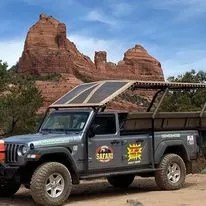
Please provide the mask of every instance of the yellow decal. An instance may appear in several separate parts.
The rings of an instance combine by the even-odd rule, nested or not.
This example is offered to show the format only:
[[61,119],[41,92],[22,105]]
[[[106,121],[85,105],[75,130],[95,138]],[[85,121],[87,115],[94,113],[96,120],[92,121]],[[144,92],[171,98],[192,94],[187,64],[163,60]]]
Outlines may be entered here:
[[129,144],[127,148],[128,157],[128,161],[134,161],[141,160],[142,154],[142,147],[141,143],[137,143],[139,144]]

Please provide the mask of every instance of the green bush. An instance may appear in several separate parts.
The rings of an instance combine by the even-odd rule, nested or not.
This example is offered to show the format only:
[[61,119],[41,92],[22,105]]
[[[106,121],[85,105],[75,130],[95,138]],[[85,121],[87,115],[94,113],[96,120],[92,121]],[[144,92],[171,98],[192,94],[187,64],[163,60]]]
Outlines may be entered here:
[[2,85],[0,93],[0,130],[1,135],[7,136],[15,134],[33,132],[36,125],[37,119],[36,115],[38,110],[43,104],[43,99],[40,92],[36,87],[35,82],[29,78],[24,77],[8,70],[7,69],[7,64],[0,62],[0,73],[1,85]]

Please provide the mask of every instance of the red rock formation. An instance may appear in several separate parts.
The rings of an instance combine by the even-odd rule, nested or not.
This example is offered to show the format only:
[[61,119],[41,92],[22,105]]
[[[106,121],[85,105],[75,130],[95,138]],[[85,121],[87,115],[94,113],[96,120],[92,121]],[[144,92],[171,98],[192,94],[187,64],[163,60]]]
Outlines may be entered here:
[[44,15],[40,15],[40,18],[38,22],[30,28],[25,43],[24,50],[18,64],[17,69],[18,73],[44,74],[45,73],[64,73],[85,76],[91,79],[96,80],[104,78],[105,79],[117,79],[122,78],[148,80],[164,80],[160,62],[159,62],[147,53],[147,52],[142,46],[138,45],[130,49],[125,52],[123,60],[119,61],[117,65],[107,61],[107,54],[105,51],[95,52],[94,63],[92,62],[90,58],[80,53],[73,42],[69,41],[66,37],[66,25],[51,17]]
[[46,73],[67,73],[72,74],[73,70],[76,66],[92,68],[94,66],[91,60],[87,57],[81,54],[77,49],[74,43],[70,41],[66,38],[66,25],[51,17],[44,15],[40,15],[40,18],[38,22],[30,28],[26,38],[24,50],[17,66],[17,71],[20,73],[43,74]]
[[163,71],[162,70],[160,62],[148,54],[148,53],[143,47],[139,45],[135,45],[135,47],[127,50],[124,55],[124,56],[123,60],[119,61],[117,65],[111,62],[107,62],[107,53],[104,51],[95,52],[95,56],[94,58],[95,62],[95,66],[98,71],[98,72],[91,73],[91,71],[87,70],[87,68],[83,70],[79,68],[78,72],[82,74],[82,76],[86,76],[90,79],[96,80],[107,79],[128,79],[143,80],[147,80],[164,81]]
[[94,62],[95,62],[96,69],[100,71],[100,72],[104,72],[106,71],[107,57],[107,53],[104,51],[98,51],[100,52],[95,52]]
[[135,45],[135,47],[126,51],[124,55],[123,63],[122,61],[119,65],[120,68],[126,66],[130,66],[135,73],[139,75],[146,75],[150,76],[151,74],[151,78],[152,80],[154,76],[159,77],[158,79],[163,77],[163,71],[162,71],[160,62],[156,60],[156,59],[149,55],[147,51],[140,45]]

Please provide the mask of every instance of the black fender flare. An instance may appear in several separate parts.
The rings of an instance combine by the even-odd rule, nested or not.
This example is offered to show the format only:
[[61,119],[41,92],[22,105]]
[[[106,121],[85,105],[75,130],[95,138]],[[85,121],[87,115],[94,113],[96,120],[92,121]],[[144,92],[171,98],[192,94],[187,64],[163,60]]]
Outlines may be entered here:
[[47,156],[47,157],[55,155],[61,155],[65,156],[66,160],[69,164],[69,168],[72,176],[73,182],[73,183],[78,184],[79,182],[79,174],[77,166],[73,158],[72,159],[71,151],[68,149],[64,147],[44,147],[40,148],[36,148],[34,153],[38,154],[40,156],[39,161],[44,160],[45,157]]
[[186,148],[184,144],[181,140],[169,140],[167,141],[162,141],[157,147],[155,151],[154,160],[155,160],[155,164],[158,164],[160,161],[165,152],[168,147],[183,147],[184,150],[186,155],[186,160],[189,161],[190,161],[190,157]]

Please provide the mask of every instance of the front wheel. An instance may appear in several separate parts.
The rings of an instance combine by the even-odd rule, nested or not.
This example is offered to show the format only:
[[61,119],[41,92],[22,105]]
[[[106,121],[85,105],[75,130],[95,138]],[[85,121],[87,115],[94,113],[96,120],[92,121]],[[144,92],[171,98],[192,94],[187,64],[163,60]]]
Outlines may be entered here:
[[20,183],[17,183],[13,180],[7,180],[1,179],[0,182],[0,197],[9,197],[15,194],[19,189],[21,185]]
[[117,176],[113,176],[107,177],[108,182],[113,186],[115,187],[122,188],[126,188],[132,183],[134,179],[134,175],[119,175]]
[[31,193],[33,198],[35,202],[41,205],[48,205],[55,206],[62,205],[68,198],[70,194],[72,186],[72,181],[71,176],[69,171],[63,164],[56,162],[48,162],[50,163],[45,163],[39,166],[35,171],[32,177],[31,182]]
[[158,186],[162,189],[167,190],[171,190],[180,189],[183,185],[185,181],[186,173],[186,168],[185,164],[183,160],[179,155],[173,154],[166,154],[162,159],[159,165],[158,171],[156,171],[155,175],[155,179]]

